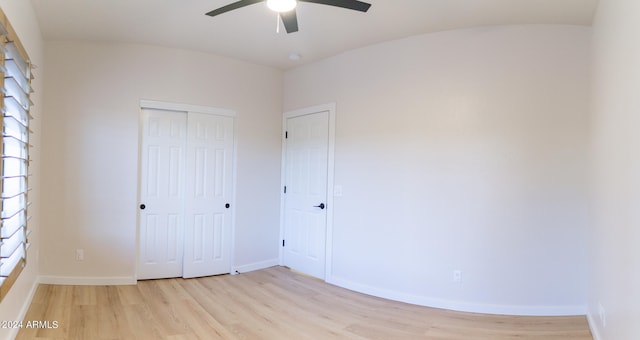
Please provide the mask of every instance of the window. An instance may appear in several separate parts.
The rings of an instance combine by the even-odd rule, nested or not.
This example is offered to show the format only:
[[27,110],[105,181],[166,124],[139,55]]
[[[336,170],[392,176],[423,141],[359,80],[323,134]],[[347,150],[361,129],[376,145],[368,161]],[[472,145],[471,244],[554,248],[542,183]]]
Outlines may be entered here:
[[0,212],[0,300],[4,297],[22,271],[26,264],[26,259],[29,233],[27,229],[28,216],[29,171],[29,124],[31,117],[28,110],[32,104],[30,100],[31,88],[31,67],[28,56],[2,12],[0,10],[0,72],[4,75],[0,83],[0,111],[2,115],[0,122],[0,128],[2,132],[0,148],[1,159],[0,170]]

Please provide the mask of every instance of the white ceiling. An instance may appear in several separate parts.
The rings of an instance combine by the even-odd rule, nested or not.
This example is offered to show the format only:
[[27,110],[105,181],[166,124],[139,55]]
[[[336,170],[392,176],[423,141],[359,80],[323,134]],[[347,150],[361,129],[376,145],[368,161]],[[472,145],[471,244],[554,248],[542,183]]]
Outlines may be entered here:
[[[236,0],[31,0],[37,14],[45,40],[80,40],[143,43],[204,51],[283,69],[287,69],[334,55],[354,48],[423,33],[488,25],[521,24],[555,24],[590,25],[598,0],[368,0],[373,5],[367,14],[329,6],[299,2],[297,10],[300,31],[292,34],[276,33],[277,16],[263,3],[256,4],[214,17],[205,16],[207,11],[232,3]],[[293,52],[301,54],[302,59],[294,62],[287,57]]]

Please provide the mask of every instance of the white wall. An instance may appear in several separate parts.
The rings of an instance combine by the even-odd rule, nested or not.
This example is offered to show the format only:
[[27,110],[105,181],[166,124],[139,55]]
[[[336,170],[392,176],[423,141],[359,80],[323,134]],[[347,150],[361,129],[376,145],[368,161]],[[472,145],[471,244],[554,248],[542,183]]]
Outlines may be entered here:
[[[32,160],[30,171],[33,175],[30,181],[30,186],[34,189],[29,193],[29,198],[32,203],[28,213],[32,216],[29,226],[32,233],[29,239],[31,246],[28,253],[28,264],[8,294],[0,304],[0,321],[21,320],[28,307],[25,303],[35,291],[38,269],[40,230],[41,221],[39,212],[40,208],[40,176],[42,167],[41,162],[42,147],[41,136],[44,109],[42,101],[43,89],[42,83],[44,70],[43,44],[35,14],[29,1],[9,0],[0,0],[0,6],[16,31],[32,62],[39,67],[33,72],[35,77],[32,86],[35,92],[31,97],[35,105],[31,108],[31,113],[34,117],[31,127],[34,132],[30,141],[35,147],[30,149],[30,156]],[[11,339],[17,330],[7,329],[0,329],[0,339]]]
[[[587,190],[587,155],[590,28],[570,26],[502,26],[436,33],[366,47],[284,73],[284,111],[336,101],[337,107],[335,184],[343,186],[344,196],[335,198],[333,268],[328,281],[364,292],[432,306],[483,312],[525,314],[563,314],[584,313],[586,296]],[[452,283],[452,271],[462,270],[463,284]]]
[[[46,42],[45,54],[48,65],[45,82],[46,94],[44,100],[48,112],[45,120],[43,165],[47,170],[43,177],[43,217],[46,221],[43,237],[40,271],[45,280],[70,279],[77,277],[117,282],[130,280],[135,275],[137,201],[139,100],[146,99],[227,108],[237,112],[238,136],[235,265],[242,266],[277,260],[278,252],[279,204],[280,120],[282,89],[282,71],[197,52],[139,45],[62,42]],[[78,247],[85,250],[85,262],[75,262],[75,251]]]
[[[640,339],[640,129],[640,46],[637,41],[640,34],[640,2],[633,0],[601,0],[594,23],[593,100],[592,134],[593,170],[592,183],[593,191],[590,271],[589,316],[594,333],[598,339]],[[606,327],[600,317],[600,305],[604,311]]]

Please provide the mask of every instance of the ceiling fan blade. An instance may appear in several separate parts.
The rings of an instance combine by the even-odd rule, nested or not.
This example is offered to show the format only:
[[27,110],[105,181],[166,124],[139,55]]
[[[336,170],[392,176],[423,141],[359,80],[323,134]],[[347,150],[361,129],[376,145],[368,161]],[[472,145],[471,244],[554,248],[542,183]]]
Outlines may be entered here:
[[299,31],[298,30],[298,26],[296,10],[294,8],[293,10],[286,12],[284,12],[280,13],[281,18],[287,33],[291,33]]
[[266,0],[241,0],[219,8],[206,13],[206,15],[211,16],[215,16],[221,14],[240,8],[251,5],[257,3],[265,1]]
[[321,4],[339,7],[354,10],[363,12],[367,12],[371,5],[371,4],[360,1],[354,0],[299,0],[297,1],[312,3]]

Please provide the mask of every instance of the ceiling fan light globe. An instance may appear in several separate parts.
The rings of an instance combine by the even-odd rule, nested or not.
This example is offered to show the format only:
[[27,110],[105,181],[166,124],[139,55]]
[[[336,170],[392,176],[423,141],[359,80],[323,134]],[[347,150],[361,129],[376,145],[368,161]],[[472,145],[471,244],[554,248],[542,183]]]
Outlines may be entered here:
[[272,10],[276,12],[287,12],[293,10],[296,6],[298,1],[294,0],[267,0],[267,6]]

